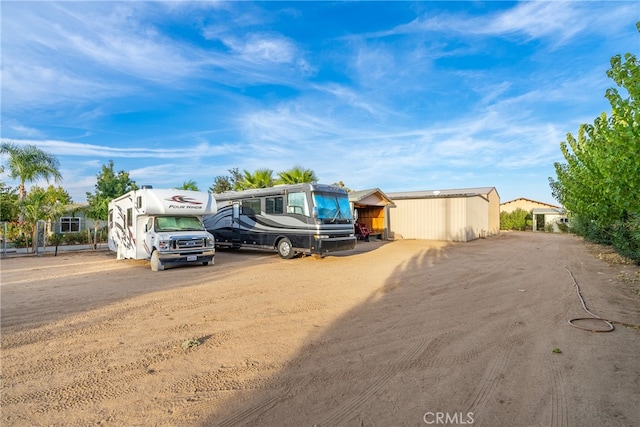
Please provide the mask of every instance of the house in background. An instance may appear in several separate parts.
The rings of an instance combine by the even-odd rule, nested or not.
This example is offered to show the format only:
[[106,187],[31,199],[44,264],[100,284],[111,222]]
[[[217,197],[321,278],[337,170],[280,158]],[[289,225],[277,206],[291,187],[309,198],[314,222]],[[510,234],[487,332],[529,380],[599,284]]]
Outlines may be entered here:
[[510,213],[514,211],[519,208],[524,210],[530,213],[533,209],[540,208],[551,208],[558,209],[561,207],[552,204],[536,201],[531,199],[523,198],[518,198],[500,204],[500,212]]
[[[81,203],[69,205],[66,213],[56,221],[51,222],[49,229],[51,233],[57,234],[61,234],[93,230],[96,226],[96,222],[92,219],[87,217],[85,213],[88,203]],[[106,227],[108,222],[100,220],[98,222],[98,229]]]
[[532,231],[545,231],[548,227],[554,232],[560,232],[560,223],[568,223],[568,219],[565,210],[559,206],[530,199],[524,198],[519,198],[500,204],[500,212],[510,213],[519,208],[532,213]]
[[560,225],[563,223],[568,225],[568,219],[563,208],[537,208],[532,210],[532,220],[533,222],[532,231],[547,231],[547,227],[552,232],[561,232]]

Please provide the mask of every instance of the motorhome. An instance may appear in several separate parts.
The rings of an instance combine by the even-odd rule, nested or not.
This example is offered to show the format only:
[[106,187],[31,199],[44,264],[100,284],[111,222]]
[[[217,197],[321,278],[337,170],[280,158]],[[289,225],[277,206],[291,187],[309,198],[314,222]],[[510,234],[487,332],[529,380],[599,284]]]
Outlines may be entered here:
[[354,222],[347,193],[344,189],[334,186],[319,184],[304,183],[241,191],[231,191],[214,195],[218,205],[218,212],[214,215],[205,215],[203,221],[206,229],[214,235],[217,247],[250,248],[276,250],[282,258],[289,259],[298,254],[312,254],[323,255],[330,252],[347,250],[355,248]]
[[154,189],[147,185],[138,190],[131,191],[111,201],[108,208],[108,248],[117,253],[117,259],[149,259],[152,271],[163,270],[166,265],[174,265],[184,263],[200,263],[204,265],[214,264],[215,244],[213,235],[206,231],[202,223],[203,214],[216,214],[217,208],[215,200],[211,194],[204,192],[169,189]]

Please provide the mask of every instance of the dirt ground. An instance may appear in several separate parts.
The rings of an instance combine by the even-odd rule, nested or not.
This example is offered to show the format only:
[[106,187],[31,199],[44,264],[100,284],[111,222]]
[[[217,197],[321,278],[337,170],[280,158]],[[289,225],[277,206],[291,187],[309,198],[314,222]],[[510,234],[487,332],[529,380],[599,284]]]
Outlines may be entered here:
[[539,233],[504,233],[497,237],[463,243],[417,241],[359,242],[357,249],[338,255],[281,260],[274,252],[218,251],[215,266],[191,266],[152,273],[147,261],[117,261],[109,251],[58,254],[54,256],[8,258],[1,261],[2,426],[385,426],[468,425],[487,426],[637,426],[640,419],[640,330],[617,323],[613,333],[596,333],[572,327],[567,320],[585,316],[570,271],[580,287],[588,308],[601,317],[640,326],[640,298],[638,290],[622,279],[639,275],[637,265],[609,265],[577,237]]

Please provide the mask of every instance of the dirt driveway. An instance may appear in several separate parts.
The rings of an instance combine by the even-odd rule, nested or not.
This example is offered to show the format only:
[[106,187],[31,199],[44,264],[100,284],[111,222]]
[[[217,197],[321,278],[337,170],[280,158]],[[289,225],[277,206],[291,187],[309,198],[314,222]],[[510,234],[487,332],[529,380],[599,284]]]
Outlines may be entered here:
[[569,271],[579,284],[589,309],[604,318],[640,325],[640,296],[619,277],[637,272],[634,266],[609,265],[588,251],[581,240],[572,236],[525,233],[504,233],[499,237],[458,244],[425,241],[363,242],[354,251],[321,259],[309,257],[286,261],[271,253],[218,251],[215,266],[175,268],[153,274],[145,261],[117,261],[110,252],[67,253],[54,256],[3,259],[1,264],[2,426],[211,426],[403,426],[450,425],[501,426],[634,426],[640,421],[640,330],[617,324],[614,333],[595,333],[570,327],[567,320],[585,316]]

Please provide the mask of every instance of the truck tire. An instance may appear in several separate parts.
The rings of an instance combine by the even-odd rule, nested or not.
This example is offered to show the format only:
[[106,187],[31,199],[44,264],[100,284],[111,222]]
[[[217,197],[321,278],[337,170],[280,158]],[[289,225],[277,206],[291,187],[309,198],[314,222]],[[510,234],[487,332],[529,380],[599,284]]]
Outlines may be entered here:
[[159,256],[157,251],[153,251],[152,255],[150,260],[151,270],[155,272],[164,270],[164,266],[159,259]]
[[284,259],[290,259],[294,257],[295,253],[293,249],[290,241],[288,238],[284,237],[278,242],[277,246],[277,250],[280,257]]

